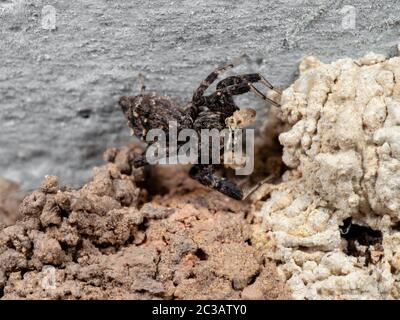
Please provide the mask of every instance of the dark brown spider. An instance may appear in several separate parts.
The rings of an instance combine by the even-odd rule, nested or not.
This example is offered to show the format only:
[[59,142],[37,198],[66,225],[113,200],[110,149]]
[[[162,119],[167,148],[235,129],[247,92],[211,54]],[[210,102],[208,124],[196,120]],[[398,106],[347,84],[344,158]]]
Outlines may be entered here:
[[[181,108],[173,103],[168,97],[160,96],[154,93],[144,93],[144,84],[139,95],[133,96],[124,96],[120,98],[119,103],[131,129],[136,137],[143,140],[150,129],[162,129],[168,137],[169,121],[176,121],[178,125],[178,131],[186,128],[195,129],[199,134],[201,129],[214,129],[223,130],[226,126],[225,119],[232,116],[239,108],[233,100],[233,96],[242,94],[252,91],[266,101],[274,105],[280,105],[267,97],[256,88],[253,83],[260,82],[272,90],[278,91],[262,76],[258,73],[227,77],[217,84],[215,92],[209,95],[204,95],[207,88],[217,79],[220,74],[233,66],[233,63],[228,65],[215,69],[200,85],[194,93],[192,100],[185,108]],[[243,192],[237,185],[230,181],[213,174],[222,165],[204,164],[194,164],[189,172],[190,176],[204,185],[212,188],[232,198],[239,200],[243,199]],[[134,167],[140,167],[148,164],[144,153],[134,160]]]

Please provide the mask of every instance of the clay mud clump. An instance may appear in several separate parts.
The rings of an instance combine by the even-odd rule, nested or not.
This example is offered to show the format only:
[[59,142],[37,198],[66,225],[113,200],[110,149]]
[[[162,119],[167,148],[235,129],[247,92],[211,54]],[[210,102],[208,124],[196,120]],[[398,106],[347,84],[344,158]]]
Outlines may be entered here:
[[[246,206],[201,186],[190,179],[182,167],[174,168],[155,168],[152,173],[132,168],[131,163],[138,150],[128,145],[120,149],[112,148],[105,153],[106,165],[94,169],[92,180],[80,189],[60,188],[58,178],[54,176],[47,176],[39,188],[24,199],[19,209],[19,219],[14,223],[0,229],[0,295],[2,299],[266,299],[289,298],[289,291],[279,279],[274,265],[250,243],[252,219]],[[144,188],[151,181],[158,187],[151,191]]]
[[15,223],[18,218],[18,209],[19,205],[23,199],[24,195],[20,188],[18,184],[7,179],[0,177],[0,230]]

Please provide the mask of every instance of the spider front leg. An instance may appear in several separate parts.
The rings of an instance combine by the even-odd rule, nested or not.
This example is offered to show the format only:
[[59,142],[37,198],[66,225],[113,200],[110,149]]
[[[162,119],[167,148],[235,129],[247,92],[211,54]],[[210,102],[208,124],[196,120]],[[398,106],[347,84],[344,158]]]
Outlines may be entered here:
[[236,185],[230,181],[218,176],[214,175],[213,170],[211,165],[205,165],[197,164],[193,165],[188,174],[194,179],[206,186],[214,189],[234,199],[239,200],[243,200],[243,193],[241,189]]
[[273,86],[265,77],[258,73],[254,73],[252,74],[248,74],[228,77],[218,82],[217,87],[216,85],[217,90],[225,88],[229,86],[235,85],[243,83],[254,83],[259,82],[279,94],[281,94],[281,91]]
[[[259,91],[252,83],[247,82],[244,82],[237,84],[226,87],[218,90],[208,97],[207,98],[211,101],[223,95],[230,97],[234,95],[238,95],[246,93],[250,91],[252,91],[253,92],[264,100],[271,104],[275,106],[280,107],[280,104],[269,98]],[[212,109],[212,104],[208,104],[210,105],[209,107],[211,111]]]
[[203,95],[208,88],[218,77],[221,74],[227,70],[234,67],[234,63],[231,63],[216,69],[205,78],[201,83],[194,93],[192,100],[192,101],[195,106],[199,106],[203,105],[204,101]]

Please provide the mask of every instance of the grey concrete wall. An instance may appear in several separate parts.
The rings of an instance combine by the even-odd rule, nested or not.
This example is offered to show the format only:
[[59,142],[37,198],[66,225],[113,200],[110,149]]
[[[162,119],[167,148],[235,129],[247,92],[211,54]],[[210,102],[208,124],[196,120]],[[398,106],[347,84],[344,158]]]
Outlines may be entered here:
[[[147,87],[183,101],[189,100],[195,85],[216,66],[244,53],[249,57],[237,72],[260,71],[274,83],[283,87],[293,80],[299,60],[305,55],[312,54],[329,61],[345,56],[357,57],[371,50],[389,55],[398,42],[400,27],[400,4],[399,0],[365,1],[284,0],[264,1],[246,0],[238,1],[174,0],[148,1],[96,0],[78,1],[74,0],[44,1],[0,0],[0,175],[18,181],[27,189],[35,187],[46,173],[60,175],[63,183],[79,184],[89,176],[88,168],[101,161],[101,152],[110,146],[121,144],[131,138],[116,103],[120,95],[134,92],[136,75],[140,72],[145,74]],[[42,10],[45,5],[52,5],[56,11],[55,30],[48,30],[51,11]],[[246,106],[255,100],[243,99]],[[356,19],[352,27],[352,17]]]

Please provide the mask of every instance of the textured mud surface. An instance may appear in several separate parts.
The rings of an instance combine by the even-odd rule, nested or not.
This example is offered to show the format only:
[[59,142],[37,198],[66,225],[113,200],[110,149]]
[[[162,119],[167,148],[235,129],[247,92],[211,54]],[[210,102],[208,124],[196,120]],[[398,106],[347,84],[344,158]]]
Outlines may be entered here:
[[[13,225],[0,227],[0,294],[3,299],[159,299],[273,299],[290,297],[289,291],[279,279],[274,265],[265,258],[251,243],[252,219],[247,206],[240,202],[234,201],[202,187],[190,179],[182,168],[160,168],[150,173],[132,169],[130,164],[135,150],[133,146],[120,149],[109,149],[105,155],[107,164],[94,170],[94,178],[80,189],[64,188],[60,189],[57,176],[47,176],[40,187],[22,201],[19,212],[21,218]],[[153,186],[152,197],[143,187],[150,182]]]
[[18,207],[24,196],[18,184],[8,180],[0,177],[0,230],[5,227],[14,224],[19,216],[18,211]]
[[400,155],[399,151],[400,105],[400,57],[388,59],[381,55],[369,54],[358,60],[346,58],[326,65],[314,57],[307,57],[300,65],[300,77],[283,93],[281,115],[283,122],[290,124],[290,129],[280,135],[279,139],[283,147],[283,161],[290,169],[283,175],[281,184],[265,184],[254,196],[255,208],[263,222],[257,238],[268,253],[279,265],[279,271],[293,291],[293,297],[300,299],[400,299],[400,234],[399,229],[400,215]]
[[[398,43],[400,2],[396,0],[361,0],[345,1],[323,0],[238,1],[224,0],[213,3],[207,0],[111,1],[88,0],[84,1],[70,0],[45,1],[41,0],[1,0],[0,5],[0,54],[2,61],[0,68],[0,175],[19,182],[24,189],[34,190],[46,174],[58,175],[63,182],[78,184],[88,181],[92,166],[100,164],[99,156],[106,148],[130,139],[117,104],[119,96],[134,93],[136,75],[141,72],[145,75],[147,88],[177,99],[187,101],[200,81],[216,66],[245,53],[250,57],[237,72],[261,72],[275,85],[285,88],[292,82],[299,60],[306,55],[313,54],[328,62],[344,56],[357,57],[369,50],[390,53],[392,47]],[[42,7],[51,4],[56,10],[56,30],[42,29]],[[342,10],[348,4],[353,5],[356,21],[354,29],[342,29],[342,21],[350,13]],[[239,104],[244,107],[261,107],[258,113],[261,117],[263,104],[250,96]]]

